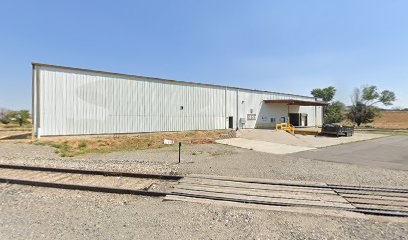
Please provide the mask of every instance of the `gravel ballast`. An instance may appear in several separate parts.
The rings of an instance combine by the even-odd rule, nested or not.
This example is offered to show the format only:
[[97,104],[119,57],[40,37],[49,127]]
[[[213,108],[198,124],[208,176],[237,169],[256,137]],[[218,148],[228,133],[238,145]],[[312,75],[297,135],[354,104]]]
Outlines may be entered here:
[[385,221],[381,219],[358,219],[329,217],[310,214],[301,214],[284,212],[268,211],[183,202],[163,201],[159,198],[145,198],[125,195],[105,194],[19,186],[8,186],[0,183],[0,208],[1,212],[0,225],[0,239],[7,239],[371,239],[404,239],[408,234],[408,224],[400,221]]

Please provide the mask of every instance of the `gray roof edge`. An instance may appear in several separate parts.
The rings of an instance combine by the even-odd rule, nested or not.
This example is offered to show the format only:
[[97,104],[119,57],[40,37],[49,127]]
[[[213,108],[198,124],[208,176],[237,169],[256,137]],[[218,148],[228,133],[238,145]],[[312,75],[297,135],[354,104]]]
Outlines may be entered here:
[[[81,71],[95,73],[104,74],[108,74],[117,76],[137,78],[143,78],[147,79],[167,82],[171,83],[175,83],[188,84],[205,86],[223,88],[236,89],[238,90],[251,91],[263,93],[269,93],[283,95],[298,97],[300,97],[312,99],[316,101],[316,98],[311,96],[307,96],[288,93],[275,92],[263,90],[251,89],[237,87],[221,85],[211,84],[209,84],[194,82],[175,80],[159,78],[136,75],[118,73],[105,71],[96,70],[64,66],[48,64],[33,62],[31,63],[33,67],[37,66],[42,67],[40,66],[46,67],[64,69],[68,70]],[[322,100],[319,98],[317,98],[317,100]]]

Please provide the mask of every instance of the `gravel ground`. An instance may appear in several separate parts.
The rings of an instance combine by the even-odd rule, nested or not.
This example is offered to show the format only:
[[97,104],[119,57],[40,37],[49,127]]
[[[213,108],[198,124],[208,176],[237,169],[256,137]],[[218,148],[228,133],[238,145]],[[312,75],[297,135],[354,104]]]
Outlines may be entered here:
[[408,171],[390,170],[377,167],[363,166],[351,164],[314,160],[288,155],[276,155],[243,149],[218,144],[182,145],[182,163],[178,165],[178,150],[176,146],[171,146],[166,148],[128,152],[118,152],[106,154],[92,154],[70,158],[62,158],[57,155],[54,148],[23,143],[3,142],[0,146],[0,163],[29,165],[107,170],[186,175],[192,173],[229,176],[246,177],[253,177],[288,180],[312,181],[342,184],[393,187],[401,187],[406,188],[408,184]]
[[[408,219],[395,219],[372,217],[365,219],[340,218],[309,214],[268,211],[182,202],[165,201],[161,198],[149,198],[112,194],[105,194],[0,184],[0,239],[81,239],[85,238],[108,239],[408,239]],[[192,173],[277,179],[315,181],[343,184],[396,187],[408,187],[408,171],[389,170],[380,168],[340,163],[319,161],[289,156],[275,155],[215,144],[195,145],[184,145],[182,153],[182,164],[177,164],[178,156],[177,148],[173,146],[161,149],[103,154],[93,154],[71,158],[60,158],[51,147],[31,145],[26,143],[0,142],[0,163],[15,164],[140,172],[175,174],[188,174]]]
[[362,219],[340,218],[282,212],[266,211],[181,202],[163,201],[159,198],[146,198],[131,196],[50,189],[0,184],[0,208],[1,212],[0,223],[0,239],[7,239],[371,239],[405,239],[408,235],[408,223],[396,221],[391,222],[380,219]]

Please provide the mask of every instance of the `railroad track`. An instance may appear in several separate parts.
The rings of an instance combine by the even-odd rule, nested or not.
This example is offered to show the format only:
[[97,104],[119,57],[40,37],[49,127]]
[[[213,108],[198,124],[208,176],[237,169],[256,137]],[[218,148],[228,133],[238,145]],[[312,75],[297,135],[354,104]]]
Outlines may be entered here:
[[154,185],[161,185],[169,182],[175,184],[183,177],[179,176],[122,172],[117,172],[90,170],[71,169],[53,168],[15,165],[3,165],[0,165],[0,182],[5,183],[44,187],[66,189],[89,191],[98,192],[152,196],[166,196],[169,192],[153,191],[150,188]]
[[[403,217],[408,217],[408,189],[350,186],[321,183],[271,180],[254,178],[243,178],[203,175],[196,175],[182,176],[117,172],[70,169],[52,168],[12,165],[4,165],[0,166],[0,182],[4,183],[34,186],[111,193],[140,195],[158,197],[165,197],[165,200],[188,201],[218,204],[225,203],[233,203],[242,206],[272,207],[282,209],[308,209],[312,211],[323,210],[325,214],[329,211],[346,212],[358,214],[370,214]],[[163,191],[152,190],[152,186],[159,186],[161,185],[167,186]]]

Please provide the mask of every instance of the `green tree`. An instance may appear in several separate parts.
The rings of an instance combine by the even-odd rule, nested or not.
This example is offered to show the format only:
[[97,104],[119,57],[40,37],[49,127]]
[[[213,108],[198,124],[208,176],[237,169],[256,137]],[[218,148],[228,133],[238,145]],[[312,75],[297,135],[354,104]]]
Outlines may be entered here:
[[21,110],[19,111],[12,111],[8,113],[5,117],[6,121],[13,123],[19,124],[21,126],[24,124],[30,123],[29,122],[30,115],[28,110]]
[[314,97],[321,98],[324,100],[322,101],[328,102],[332,101],[335,95],[336,91],[335,87],[331,86],[329,86],[329,87],[321,89],[317,88],[312,90],[311,93]]
[[344,118],[343,112],[345,111],[345,106],[342,102],[338,101],[331,103],[326,107],[324,109],[324,122],[327,123],[336,123],[341,122]]
[[[323,108],[324,113],[323,118],[323,122],[326,123],[334,123],[341,122],[344,118],[343,114],[342,114],[345,108],[344,104],[338,101],[330,103],[329,104],[329,105]],[[335,87],[331,86],[321,89],[317,88],[312,90],[311,93],[314,97],[321,98],[326,102],[331,102],[333,99],[335,95],[336,91]]]
[[352,100],[353,104],[347,116],[348,118],[359,126],[363,123],[368,123],[373,122],[374,118],[380,114],[380,109],[374,105],[380,103],[386,106],[391,106],[396,99],[395,93],[391,91],[387,90],[380,92],[379,93],[376,86],[366,86],[361,90],[357,88],[353,91]]

